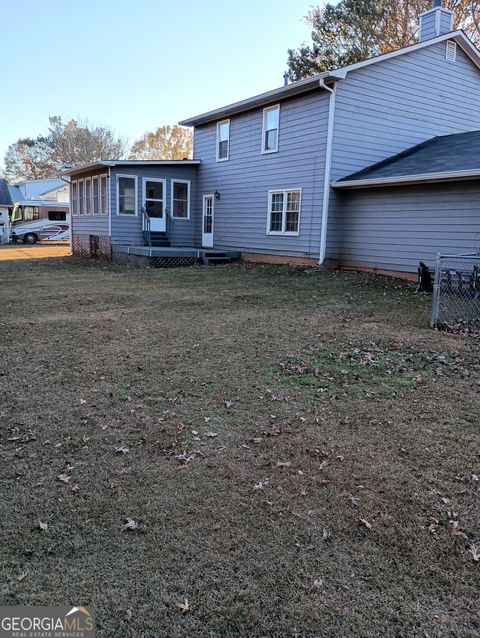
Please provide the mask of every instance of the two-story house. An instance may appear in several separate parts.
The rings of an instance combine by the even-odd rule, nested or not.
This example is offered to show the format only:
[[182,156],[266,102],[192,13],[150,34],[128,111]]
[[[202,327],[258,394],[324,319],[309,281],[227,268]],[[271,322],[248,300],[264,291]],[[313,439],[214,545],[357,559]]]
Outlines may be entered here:
[[[145,162],[109,163],[70,170],[73,195],[84,176],[104,173],[110,181],[105,244],[114,253],[144,242],[145,227],[152,224],[166,235],[162,240],[172,248],[189,247],[239,252],[244,258],[262,261],[320,264],[326,263],[398,273],[414,273],[420,260],[432,264],[437,252],[464,252],[477,250],[480,230],[480,53],[461,30],[452,32],[453,15],[436,0],[432,9],[420,16],[419,42],[412,46],[303,80],[181,122],[194,128],[194,160],[190,162],[151,162],[145,171]],[[73,201],[74,250],[76,234],[92,234],[90,220]]]

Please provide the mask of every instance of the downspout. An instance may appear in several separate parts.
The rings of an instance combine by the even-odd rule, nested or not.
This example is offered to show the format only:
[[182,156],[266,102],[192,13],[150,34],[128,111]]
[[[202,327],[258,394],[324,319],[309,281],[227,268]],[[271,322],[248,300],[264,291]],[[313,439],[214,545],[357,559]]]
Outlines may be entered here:
[[330,93],[328,123],[326,149],[325,171],[323,197],[322,214],[321,237],[320,246],[319,265],[323,265],[326,256],[327,238],[329,209],[330,199],[330,191],[331,171],[333,148],[334,127],[336,98],[336,82],[332,88],[328,86],[322,77],[319,81],[320,87]]

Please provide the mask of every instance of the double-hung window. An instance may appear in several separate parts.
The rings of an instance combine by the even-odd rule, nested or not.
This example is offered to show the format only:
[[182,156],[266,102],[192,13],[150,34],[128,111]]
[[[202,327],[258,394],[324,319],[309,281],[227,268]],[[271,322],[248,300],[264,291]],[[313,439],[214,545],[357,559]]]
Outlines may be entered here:
[[133,176],[117,176],[117,203],[118,205],[117,210],[119,215],[137,215],[137,178]]
[[229,151],[230,129],[230,120],[225,120],[217,123],[217,162],[229,160]]
[[189,219],[190,215],[190,181],[184,180],[172,180],[172,217],[178,219]]
[[263,111],[262,149],[262,153],[273,153],[278,151],[279,126],[280,106],[276,104],[276,106],[265,108]]
[[295,189],[293,190],[277,190],[269,192],[269,204],[268,215],[267,234],[274,235],[299,235],[299,231],[301,199],[301,189]]

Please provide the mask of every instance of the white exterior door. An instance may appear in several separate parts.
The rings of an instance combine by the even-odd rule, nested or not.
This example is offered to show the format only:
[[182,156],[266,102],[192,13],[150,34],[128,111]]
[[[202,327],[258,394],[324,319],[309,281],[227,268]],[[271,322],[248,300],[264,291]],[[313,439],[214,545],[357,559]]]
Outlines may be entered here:
[[150,230],[153,232],[166,232],[166,181],[162,179],[150,179],[144,178],[144,185],[145,210],[150,219]]
[[213,248],[214,209],[214,195],[203,195],[203,202],[202,225],[202,246],[206,248]]

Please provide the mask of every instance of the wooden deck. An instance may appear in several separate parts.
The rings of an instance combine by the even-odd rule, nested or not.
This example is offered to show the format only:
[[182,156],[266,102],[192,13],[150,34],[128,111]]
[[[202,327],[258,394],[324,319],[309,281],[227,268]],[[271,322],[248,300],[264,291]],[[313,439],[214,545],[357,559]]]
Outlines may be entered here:
[[187,247],[160,247],[138,246],[123,246],[121,245],[114,248],[115,252],[119,252],[134,255],[150,257],[190,257],[200,259],[210,256],[212,257],[216,256],[221,257],[225,256],[231,259],[239,259],[241,255],[238,251],[225,251],[214,249]]

